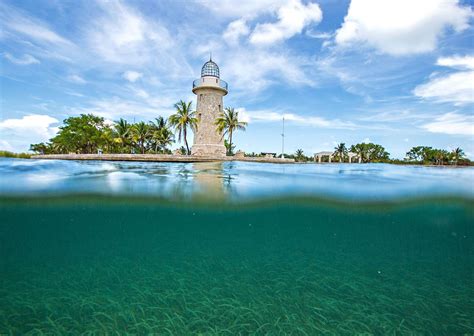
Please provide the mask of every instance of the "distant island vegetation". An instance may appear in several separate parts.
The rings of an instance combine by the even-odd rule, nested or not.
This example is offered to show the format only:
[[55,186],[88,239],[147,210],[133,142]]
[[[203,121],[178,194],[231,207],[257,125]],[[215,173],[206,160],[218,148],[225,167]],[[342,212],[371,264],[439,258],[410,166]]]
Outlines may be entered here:
[[[183,139],[185,145],[176,150],[174,154],[190,155],[190,149],[188,145],[188,130],[194,130],[197,124],[197,119],[191,102],[181,101],[175,104],[176,112],[167,119],[159,116],[153,121],[130,123],[122,118],[110,124],[102,117],[91,114],[83,114],[65,119],[57,134],[46,143],[31,144],[30,150],[36,154],[93,154],[97,153],[112,154],[124,153],[141,154],[172,154],[170,147],[175,141]],[[406,154],[405,160],[391,159],[389,154],[382,145],[371,143],[360,143],[347,147],[345,143],[340,143],[334,148],[333,159],[337,162],[348,162],[348,153],[354,153],[365,163],[423,164],[428,165],[472,165],[471,161],[465,157],[464,151],[459,147],[451,151],[424,146],[412,147]],[[238,111],[227,107],[216,121],[216,128],[227,138],[224,142],[227,150],[227,155],[234,155],[235,146],[232,140],[233,134],[238,130],[245,130],[247,124],[239,120]],[[291,158],[298,162],[309,162],[314,161],[314,157],[305,155],[302,149],[298,149],[294,154],[284,154],[284,158]],[[32,155],[28,153],[15,153],[7,151],[0,151],[0,157],[28,158]],[[252,157],[263,156],[267,153],[245,153],[245,156]]]

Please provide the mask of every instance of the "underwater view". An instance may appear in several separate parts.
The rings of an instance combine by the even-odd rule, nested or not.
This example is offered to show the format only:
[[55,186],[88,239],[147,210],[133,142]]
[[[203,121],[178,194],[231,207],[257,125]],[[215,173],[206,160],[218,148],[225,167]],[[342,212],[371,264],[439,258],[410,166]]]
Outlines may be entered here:
[[281,164],[237,162],[211,163],[157,163],[0,159],[0,335],[121,334],[204,335],[473,335],[474,330],[474,169],[380,164]]

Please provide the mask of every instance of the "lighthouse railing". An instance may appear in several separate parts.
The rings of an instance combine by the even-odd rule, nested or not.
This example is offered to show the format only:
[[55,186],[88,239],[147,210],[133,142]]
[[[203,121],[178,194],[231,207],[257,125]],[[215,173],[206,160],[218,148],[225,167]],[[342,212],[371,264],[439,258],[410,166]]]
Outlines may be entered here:
[[[226,90],[227,92],[228,88],[228,83],[220,79],[218,79],[217,83],[216,83],[211,86],[217,86],[222,88]],[[200,78],[193,81],[193,89],[196,87],[208,84],[212,84],[211,83],[207,83],[202,79],[204,78]]]

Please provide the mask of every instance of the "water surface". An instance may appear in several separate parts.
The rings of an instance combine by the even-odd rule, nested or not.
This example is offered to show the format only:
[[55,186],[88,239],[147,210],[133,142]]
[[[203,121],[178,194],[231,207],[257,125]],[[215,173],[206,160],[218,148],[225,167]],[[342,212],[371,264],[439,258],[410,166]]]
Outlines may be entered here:
[[0,167],[0,334],[79,334],[87,332],[100,335],[117,333],[175,335],[355,335],[462,335],[474,333],[474,243],[473,170],[469,168],[449,168],[379,165],[284,165],[231,162],[206,164],[189,164],[51,161],[1,159]]

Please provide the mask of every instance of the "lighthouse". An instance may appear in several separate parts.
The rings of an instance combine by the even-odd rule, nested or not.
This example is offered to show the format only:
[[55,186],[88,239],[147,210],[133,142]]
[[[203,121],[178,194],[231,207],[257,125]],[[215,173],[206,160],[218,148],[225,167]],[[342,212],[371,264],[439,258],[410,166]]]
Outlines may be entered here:
[[217,131],[216,120],[223,111],[223,98],[228,92],[228,84],[224,81],[220,79],[220,73],[218,65],[212,61],[212,56],[203,66],[201,70],[201,77],[193,82],[193,87],[192,91],[197,97],[196,112],[197,122],[197,126],[194,132],[194,142],[191,151],[192,155],[201,156],[226,156],[226,150],[223,137],[221,133]]

